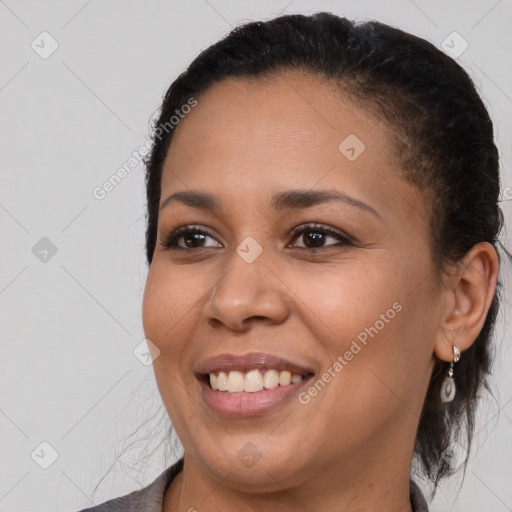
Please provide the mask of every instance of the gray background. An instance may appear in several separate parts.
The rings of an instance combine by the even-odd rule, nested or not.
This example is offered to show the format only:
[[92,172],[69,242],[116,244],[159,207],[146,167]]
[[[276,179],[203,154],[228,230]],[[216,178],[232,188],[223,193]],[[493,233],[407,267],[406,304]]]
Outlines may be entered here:
[[[268,18],[281,13],[310,13],[324,9],[358,19],[376,18],[426,38],[438,46],[454,31],[458,32],[470,46],[458,59],[474,79],[492,114],[502,159],[504,198],[512,198],[511,150],[512,78],[510,64],[512,0],[469,1],[245,1],[193,0],[185,2],[141,1],[42,1],[0,0],[0,142],[1,148],[0,203],[1,242],[0,289],[1,348],[0,361],[0,510],[7,511],[75,510],[90,505],[92,490],[109,468],[113,467],[94,497],[94,504],[149,484],[176,455],[165,458],[162,444],[168,424],[151,368],[132,353],[144,339],[141,320],[141,300],[147,271],[144,256],[144,212],[143,165],[139,165],[102,200],[96,200],[91,191],[104,183],[147,140],[149,121],[169,84],[200,50],[211,44],[240,22]],[[439,490],[432,511],[512,511],[512,428],[510,324],[510,283],[505,281],[507,288],[496,337],[498,355],[492,384],[497,401],[486,400],[480,409],[474,451],[460,492],[460,476]],[[40,54],[51,50],[51,40],[41,32],[47,31],[58,44],[57,51],[43,59]],[[512,200],[501,204],[511,227]],[[510,229],[502,234],[503,243],[511,249]],[[40,466],[51,463],[52,451],[47,442],[59,455],[46,470]],[[58,250],[53,256],[48,240],[39,241],[46,236]],[[152,420],[129,438],[145,419]]]

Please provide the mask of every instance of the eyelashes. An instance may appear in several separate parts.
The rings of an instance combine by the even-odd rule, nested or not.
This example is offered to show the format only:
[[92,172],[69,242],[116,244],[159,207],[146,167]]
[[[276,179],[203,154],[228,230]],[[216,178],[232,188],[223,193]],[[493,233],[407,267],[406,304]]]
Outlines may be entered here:
[[[322,242],[322,237],[330,237],[335,239],[339,242],[335,244],[324,245],[319,247],[313,245],[312,247],[304,246],[306,247],[297,247],[300,249],[308,249],[311,251],[321,250],[325,248],[355,245],[351,239],[344,233],[332,227],[314,223],[310,223],[298,227],[293,230],[291,235],[292,240],[296,240],[308,233],[310,234],[321,235],[320,238],[317,236],[313,243]],[[310,239],[308,243],[312,241]]]
[[[306,234],[314,234],[314,238],[309,238],[307,243],[302,247],[296,247],[299,249],[309,250],[311,252],[322,250],[330,247],[351,246],[355,245],[352,239],[344,233],[329,226],[314,223],[310,223],[298,227],[293,230],[290,236],[292,241],[297,239]],[[212,247],[211,245],[203,246],[196,246],[193,244],[205,242],[210,238],[222,247],[222,246],[209,231],[199,226],[189,225],[185,225],[175,230],[168,235],[164,237],[160,244],[165,250],[171,250],[196,251],[202,249],[208,249]],[[330,237],[336,239],[339,243],[319,246],[315,244],[321,243]],[[185,242],[185,246],[179,245],[181,240]],[[308,247],[307,244],[313,244]]]
[[182,249],[186,250],[202,248],[200,247],[183,247],[176,243],[181,239],[186,236],[194,234],[200,236],[204,240],[205,237],[215,238],[209,232],[201,228],[187,225],[188,226],[183,226],[177,229],[164,238],[161,244],[165,249]]

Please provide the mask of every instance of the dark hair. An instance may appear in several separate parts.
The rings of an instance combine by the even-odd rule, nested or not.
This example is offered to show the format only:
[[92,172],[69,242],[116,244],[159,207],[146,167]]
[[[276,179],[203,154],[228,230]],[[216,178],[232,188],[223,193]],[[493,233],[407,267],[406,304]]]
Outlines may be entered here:
[[[312,15],[286,15],[265,22],[257,21],[237,27],[226,37],[202,52],[172,84],[165,95],[159,117],[154,123],[153,148],[146,161],[147,212],[146,255],[150,265],[155,247],[163,165],[173,136],[173,129],[161,129],[178,110],[213,84],[228,78],[260,78],[291,70],[309,72],[334,82],[358,105],[383,119],[395,135],[397,156],[401,164],[401,176],[424,192],[425,202],[429,207],[430,243],[437,276],[448,262],[456,263],[477,243],[484,241],[496,247],[504,218],[498,204],[500,188],[498,153],[493,138],[493,127],[487,111],[470,78],[461,66],[427,41],[379,22],[356,23],[330,13],[322,12]],[[486,378],[491,368],[490,344],[500,300],[500,281],[481,332],[472,346],[465,351],[456,366],[457,395],[453,402],[441,403],[440,389],[448,364],[438,359],[432,373],[417,432],[415,451],[426,475],[436,487],[441,478],[454,472],[442,454],[462,432],[466,432],[466,450],[469,451],[473,433],[477,392],[482,385],[488,389]]]

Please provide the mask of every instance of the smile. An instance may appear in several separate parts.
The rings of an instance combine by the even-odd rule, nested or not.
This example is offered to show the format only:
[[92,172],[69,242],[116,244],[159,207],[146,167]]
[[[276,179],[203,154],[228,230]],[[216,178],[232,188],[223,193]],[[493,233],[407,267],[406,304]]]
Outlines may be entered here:
[[265,370],[253,369],[246,373],[234,370],[227,373],[223,371],[217,373],[213,372],[209,373],[210,386],[213,390],[224,391],[229,393],[242,392],[257,392],[266,389],[272,389],[278,386],[288,386],[302,381],[304,375],[293,373],[287,370],[279,371],[275,369],[269,369]]
[[201,384],[202,396],[207,405],[216,412],[224,415],[235,416],[248,416],[268,412],[287,401],[291,396],[297,393],[302,386],[314,376],[313,371],[306,366],[296,364],[273,355],[260,353],[252,353],[247,355],[224,354],[207,360],[199,366],[196,376]]

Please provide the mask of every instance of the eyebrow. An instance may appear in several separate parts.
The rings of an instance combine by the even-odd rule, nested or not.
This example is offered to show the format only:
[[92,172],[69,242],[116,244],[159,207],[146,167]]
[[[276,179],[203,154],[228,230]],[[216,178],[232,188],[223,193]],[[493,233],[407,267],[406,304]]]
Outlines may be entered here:
[[[271,209],[275,212],[279,212],[288,209],[301,209],[311,207],[325,202],[334,201],[341,202],[359,208],[380,218],[382,217],[376,210],[367,204],[342,192],[329,190],[291,190],[276,194],[272,198],[270,204]],[[173,202],[180,202],[190,207],[202,210],[216,213],[221,210],[221,205],[217,198],[211,194],[202,192],[189,190],[185,191],[175,192],[164,200],[160,206],[160,211]]]

